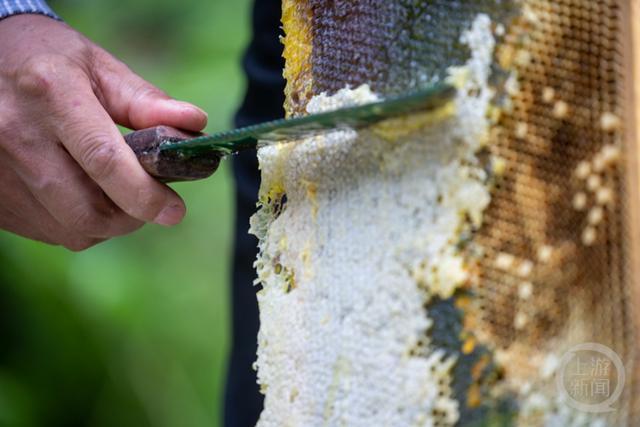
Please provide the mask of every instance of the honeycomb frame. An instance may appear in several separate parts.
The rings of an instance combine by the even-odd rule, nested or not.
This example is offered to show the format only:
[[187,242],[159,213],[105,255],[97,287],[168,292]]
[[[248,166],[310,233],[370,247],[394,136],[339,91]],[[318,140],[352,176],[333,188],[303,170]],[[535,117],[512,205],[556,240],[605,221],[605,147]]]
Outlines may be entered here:
[[[640,421],[640,314],[640,90],[640,0],[609,0],[598,2],[579,0],[522,0],[528,9],[517,23],[509,22],[496,60],[504,70],[514,70],[522,78],[519,89],[508,88],[509,82],[502,82],[506,91],[512,90],[510,101],[499,105],[494,112],[496,124],[489,141],[501,141],[488,149],[491,155],[506,161],[507,177],[494,193],[493,209],[488,212],[475,240],[485,249],[483,264],[478,266],[478,282],[472,285],[479,295],[479,307],[460,299],[459,305],[465,305],[464,329],[469,332],[462,344],[474,340],[491,344],[513,364],[516,378],[540,364],[540,360],[527,358],[540,346],[551,347],[544,334],[574,334],[567,344],[587,338],[599,339],[622,353],[624,360],[632,364],[623,400],[630,411],[614,421],[633,425]],[[364,82],[349,76],[337,76],[336,81],[316,83],[313,56],[319,52],[332,62],[330,50],[313,50],[313,14],[333,2],[285,0],[284,7],[296,19],[284,22],[285,32],[289,27],[286,44],[287,110],[290,115],[305,114],[306,101],[321,91]],[[593,326],[601,316],[613,322],[596,333],[566,330],[573,302],[567,299],[569,294],[585,306],[571,314],[588,316],[595,311]],[[619,162],[605,167],[606,173],[592,173],[607,146],[623,150]],[[529,301],[512,302],[529,293],[528,282],[532,282],[537,292],[534,306],[548,308],[537,313],[526,312]],[[524,274],[548,249],[555,259],[525,280],[531,273]],[[547,25],[548,45],[541,60],[540,40],[535,40],[536,25]],[[607,192],[596,192],[604,187],[613,191],[615,202],[598,206],[598,198],[607,198]],[[586,177],[576,178],[586,161],[590,169]],[[503,312],[491,314],[490,304],[505,308]],[[587,154],[579,145],[581,137],[588,141]],[[611,289],[599,289],[598,280],[611,284]],[[557,34],[556,30],[571,27],[571,34]],[[520,233],[535,244],[517,240]],[[580,266],[570,265],[573,258],[582,260]],[[379,86],[383,94],[396,88]],[[614,223],[603,230],[602,220]],[[612,299],[608,305],[600,303],[604,297]],[[550,236],[558,237],[557,241],[549,242]],[[427,3],[441,4],[436,0]]]

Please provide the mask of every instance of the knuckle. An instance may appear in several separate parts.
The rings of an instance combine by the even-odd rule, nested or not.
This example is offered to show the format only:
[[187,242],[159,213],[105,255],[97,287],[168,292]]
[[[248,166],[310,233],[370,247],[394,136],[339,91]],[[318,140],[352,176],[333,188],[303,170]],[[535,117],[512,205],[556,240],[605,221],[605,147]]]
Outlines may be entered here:
[[109,227],[109,219],[92,206],[84,206],[83,208],[74,210],[69,219],[68,227],[73,230],[83,235],[96,236],[103,236]]
[[130,71],[129,67],[128,67],[117,59],[110,53],[102,48],[96,45],[92,45],[90,51],[91,58],[93,63],[98,70],[108,72],[117,72],[120,70],[125,70]]
[[108,177],[114,173],[120,156],[120,151],[112,144],[108,142],[108,137],[98,133],[86,135],[81,141],[85,148],[82,153],[80,161],[89,175],[96,180],[100,181]]
[[149,97],[164,97],[166,96],[164,92],[147,82],[141,79],[140,81],[135,89],[133,94],[133,98],[134,102]]
[[33,192],[38,195],[50,195],[59,193],[60,191],[61,184],[57,178],[48,174],[39,174],[30,182],[30,186]]
[[130,77],[125,83],[130,85],[132,103],[135,103],[149,97],[156,98],[169,98],[169,96],[163,91],[151,83],[139,76],[129,69]]
[[19,90],[30,95],[37,96],[45,96],[50,93],[56,81],[63,72],[69,68],[69,61],[62,56],[54,54],[48,54],[44,55],[36,55],[25,62],[19,72],[17,82]]

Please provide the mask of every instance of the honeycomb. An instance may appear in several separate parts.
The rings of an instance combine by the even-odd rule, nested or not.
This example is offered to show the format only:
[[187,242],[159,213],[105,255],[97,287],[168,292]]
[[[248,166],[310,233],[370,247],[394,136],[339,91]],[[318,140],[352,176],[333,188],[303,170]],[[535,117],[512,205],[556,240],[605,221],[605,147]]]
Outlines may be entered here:
[[459,39],[463,27],[469,24],[481,12],[491,12],[493,16],[502,19],[514,13],[515,9],[510,3],[493,0],[477,0],[470,2],[443,0],[409,0],[399,1],[377,0],[362,1],[342,0],[329,1],[323,0],[291,1],[283,1],[283,26],[286,34],[285,41],[287,112],[294,115],[303,114],[307,102],[315,95],[325,92],[333,93],[347,85],[354,87],[367,82],[375,92],[387,95],[403,92],[409,87],[445,77],[448,67],[464,63],[469,57],[468,49]]
[[[623,391],[612,412],[593,417],[606,426],[640,425],[640,370],[638,366],[638,223],[637,148],[631,119],[634,115],[630,13],[638,6],[630,0],[486,0],[464,1],[440,0],[284,0],[283,5],[287,90],[286,112],[293,116],[306,114],[309,101],[323,93],[334,94],[343,89],[368,84],[374,92],[384,97],[444,78],[452,67],[464,64],[471,54],[459,37],[481,12],[490,16],[497,44],[491,78],[496,94],[487,114],[492,123],[486,146],[476,154],[492,167],[491,201],[478,228],[470,231],[465,247],[470,280],[450,298],[432,299],[426,307],[433,322],[427,339],[458,361],[452,369],[452,394],[460,402],[458,425],[473,425],[480,420],[508,419],[507,425],[552,425],[566,406],[554,400],[557,394],[554,378],[559,360],[572,346],[587,342],[601,343],[615,351],[624,363],[626,378]],[[539,395],[548,396],[541,404]]]

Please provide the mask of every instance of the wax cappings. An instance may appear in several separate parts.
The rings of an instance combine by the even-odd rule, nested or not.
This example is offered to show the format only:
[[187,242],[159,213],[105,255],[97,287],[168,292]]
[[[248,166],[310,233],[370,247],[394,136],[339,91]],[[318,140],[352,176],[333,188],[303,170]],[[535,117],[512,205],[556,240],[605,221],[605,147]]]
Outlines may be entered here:
[[[424,305],[433,297],[448,298],[469,278],[467,261],[459,251],[461,232],[469,221],[477,227],[490,200],[488,177],[475,154],[486,141],[489,125],[487,114],[494,91],[487,85],[495,46],[489,17],[480,14],[463,38],[472,53],[463,73],[458,69],[451,71],[460,89],[450,114],[417,131],[392,141],[374,128],[364,131],[342,130],[288,144],[264,147],[258,153],[262,173],[261,208],[252,219],[252,231],[260,240],[260,254],[256,263],[261,290],[258,294],[261,324],[258,340],[257,377],[265,396],[265,408],[259,426],[430,426],[437,419],[440,425],[454,425],[459,418],[458,405],[450,390],[450,372],[455,360],[428,341],[428,331],[432,322]],[[308,104],[309,114],[379,99],[366,85],[354,89],[346,88],[331,96],[319,95]]]

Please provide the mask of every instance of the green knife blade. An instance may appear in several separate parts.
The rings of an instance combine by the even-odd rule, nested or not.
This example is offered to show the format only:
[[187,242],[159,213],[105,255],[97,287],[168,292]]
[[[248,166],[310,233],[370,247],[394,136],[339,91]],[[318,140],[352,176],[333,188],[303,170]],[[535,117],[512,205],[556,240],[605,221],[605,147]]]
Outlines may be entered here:
[[256,149],[258,145],[295,140],[332,130],[348,128],[359,129],[389,119],[414,113],[434,111],[444,106],[454,98],[457,90],[448,84],[438,83],[401,95],[387,98],[381,101],[297,118],[278,120],[210,135],[199,136],[165,126],[140,130],[126,135],[125,139],[136,155],[144,169],[151,175],[164,182],[171,182],[203,179],[214,173],[222,157],[242,151]]
[[246,149],[256,149],[258,141],[269,142],[280,142],[299,139],[331,130],[343,128],[352,128],[359,129],[387,119],[413,113],[434,110],[444,105],[455,96],[456,90],[452,86],[445,84],[435,84],[415,91],[380,101],[359,106],[344,108],[324,113],[315,114],[297,118],[276,120],[260,124],[177,142],[168,141],[160,146],[161,151],[172,151],[177,150],[192,154],[199,151],[217,151],[223,154],[233,154]]

